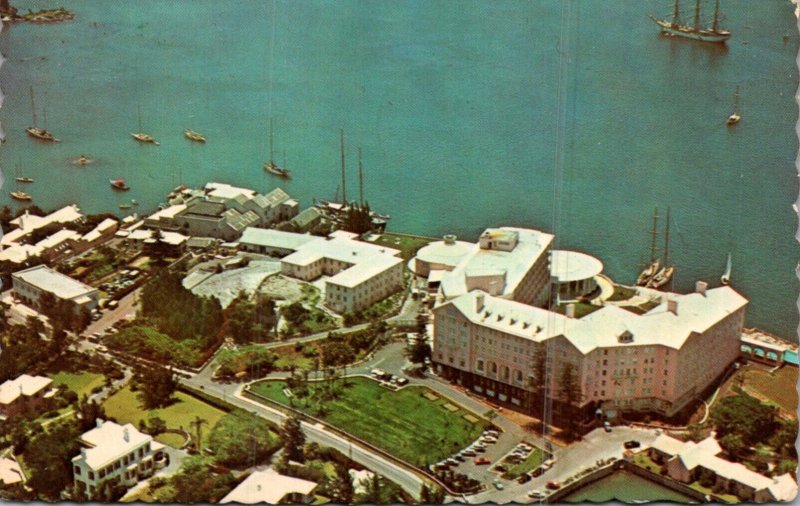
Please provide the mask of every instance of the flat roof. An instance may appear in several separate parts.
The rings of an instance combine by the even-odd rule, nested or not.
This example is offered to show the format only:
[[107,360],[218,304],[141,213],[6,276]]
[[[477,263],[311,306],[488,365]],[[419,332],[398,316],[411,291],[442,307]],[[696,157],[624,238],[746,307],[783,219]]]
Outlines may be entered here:
[[68,223],[80,220],[83,216],[78,206],[73,204],[64,207],[46,216],[42,217],[30,214],[26,211],[25,213],[11,221],[10,223],[18,227],[2,236],[0,239],[0,245],[8,246],[14,243],[34,230],[41,228],[52,223]]
[[205,201],[200,201],[188,205],[184,211],[179,214],[184,215],[190,215],[210,217],[218,217],[222,216],[226,209],[225,205],[219,202]]
[[0,461],[0,483],[7,485],[18,483],[23,481],[21,468],[17,462],[8,458],[2,458]]
[[558,278],[559,283],[564,283],[589,279],[600,274],[603,269],[603,265],[601,261],[587,254],[575,251],[557,250],[552,250],[550,258],[550,269],[551,275]]
[[452,241],[446,240],[432,242],[421,248],[417,253],[415,259],[432,264],[439,264],[454,267],[464,260],[468,255],[475,254],[479,248],[478,244],[454,240]]
[[160,220],[161,218],[170,219],[174,218],[176,215],[187,208],[186,204],[175,204],[177,205],[172,205],[156,212],[147,217],[147,219],[154,220]]
[[235,199],[239,196],[242,195],[249,199],[253,198],[256,194],[254,190],[246,188],[236,187],[228,184],[215,182],[210,182],[206,184],[205,189],[208,195],[214,197],[225,199]]
[[67,276],[44,265],[39,265],[24,270],[13,273],[12,277],[19,279],[42,290],[50,292],[62,299],[72,299],[83,295],[87,295],[96,291],[94,288]]
[[117,220],[110,218],[106,218],[101,222],[92,230],[83,236],[82,238],[84,241],[91,242],[98,239],[102,236],[102,233],[112,228],[117,225]]
[[232,502],[246,504],[264,503],[277,504],[287,495],[293,493],[304,495],[308,495],[317,487],[317,483],[283,475],[271,469],[261,471],[255,471],[219,502],[223,504]]
[[487,275],[488,272],[505,274],[505,285],[503,291],[504,295],[513,293],[525,275],[540,258],[545,254],[553,240],[555,236],[537,230],[508,227],[485,229],[484,234],[488,232],[506,237],[516,233],[518,237],[517,245],[510,251],[476,248],[470,251],[454,269],[443,277],[441,284],[442,293],[449,299],[467,293],[467,278],[473,275]]
[[248,244],[260,246],[292,250],[295,251],[307,243],[320,239],[318,236],[281,231],[273,229],[266,229],[251,227],[246,227],[238,242],[242,244]]

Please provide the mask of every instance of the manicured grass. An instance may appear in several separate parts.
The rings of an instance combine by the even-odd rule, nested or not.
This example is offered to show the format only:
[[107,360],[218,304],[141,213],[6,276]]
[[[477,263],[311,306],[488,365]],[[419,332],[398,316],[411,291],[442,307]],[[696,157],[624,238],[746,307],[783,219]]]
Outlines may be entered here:
[[614,285],[614,291],[610,297],[606,300],[613,301],[620,301],[627,300],[631,298],[636,294],[636,290],[631,288],[626,287],[619,285]]
[[785,411],[792,416],[796,417],[798,402],[798,395],[796,387],[798,368],[790,366],[785,366],[771,374],[767,371],[753,368],[749,368],[744,371],[745,377],[744,388],[752,390],[776,403]]
[[62,386],[76,393],[80,398],[85,395],[90,396],[92,389],[105,384],[105,377],[101,374],[88,372],[76,373],[61,371],[51,376],[54,386]]
[[[292,364],[297,369],[312,370],[313,366],[313,358],[304,356],[302,351],[296,351],[294,343],[289,345],[269,349],[278,357],[275,363],[275,369],[288,370]],[[319,356],[320,350],[318,346],[314,343],[307,343],[303,346],[316,348]]]
[[394,233],[384,233],[372,243],[379,245],[383,245],[392,248],[401,250],[401,257],[406,260],[412,258],[420,248],[439,239],[435,238],[423,238]]
[[181,448],[187,440],[179,434],[169,433],[163,433],[156,436],[155,439],[159,442],[166,445],[170,446],[174,448]]
[[176,392],[174,403],[164,408],[151,410],[144,410],[141,405],[136,392],[131,391],[129,387],[125,387],[105,401],[103,405],[108,416],[116,419],[120,423],[131,423],[138,428],[139,420],[145,420],[149,417],[157,416],[165,420],[167,427],[176,429],[180,428],[192,432],[191,423],[198,416],[209,423],[202,428],[204,445],[211,430],[225,414],[225,412],[209,405],[183,392]]
[[545,459],[545,452],[537,447],[534,447],[530,455],[525,459],[519,463],[509,468],[504,477],[511,479],[515,479],[523,474],[527,473],[540,466]]
[[638,453],[633,456],[633,463],[640,467],[644,468],[654,473],[659,474],[663,466],[661,466],[652,461],[652,460],[647,453],[647,451],[643,451]]
[[711,488],[700,485],[699,480],[689,484],[689,487],[702,493],[708,495],[713,495],[720,498],[724,501],[731,503],[739,503],[740,499],[736,496],[731,494],[715,494]]
[[[420,387],[408,387],[396,392],[387,390],[374,381],[364,378],[351,378],[348,385],[340,390],[338,398],[324,402],[325,413],[320,417],[327,422],[369,442],[412,464],[425,465],[438,461],[462,449],[477,438],[485,427],[485,422],[470,423],[461,416],[467,412],[460,408],[454,413],[443,408],[448,399],[427,400],[424,396],[428,389]],[[268,380],[254,384],[252,391],[289,406],[290,402],[282,391],[286,388],[285,382]],[[319,403],[313,399],[293,399],[294,408],[314,415],[318,413]]]

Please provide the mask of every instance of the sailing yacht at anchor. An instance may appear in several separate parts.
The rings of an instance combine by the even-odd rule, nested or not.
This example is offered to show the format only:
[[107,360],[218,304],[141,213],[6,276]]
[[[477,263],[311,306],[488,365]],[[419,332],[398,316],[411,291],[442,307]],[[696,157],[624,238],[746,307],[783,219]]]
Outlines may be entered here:
[[731,37],[731,31],[720,28],[719,23],[720,16],[719,11],[719,0],[715,0],[715,6],[711,26],[705,28],[701,23],[701,0],[695,0],[694,14],[692,24],[686,24],[681,20],[680,11],[680,0],[675,0],[674,7],[671,19],[663,18],[657,18],[651,15],[650,18],[661,27],[661,31],[664,35],[691,39],[705,42],[724,43]]

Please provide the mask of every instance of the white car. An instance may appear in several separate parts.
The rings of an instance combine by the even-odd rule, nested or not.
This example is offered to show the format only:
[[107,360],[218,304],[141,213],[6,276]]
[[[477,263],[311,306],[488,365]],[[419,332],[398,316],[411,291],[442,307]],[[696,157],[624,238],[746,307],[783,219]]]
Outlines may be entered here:
[[539,499],[546,497],[546,494],[539,490],[535,489],[533,490],[532,490],[528,493],[528,497],[532,498]]

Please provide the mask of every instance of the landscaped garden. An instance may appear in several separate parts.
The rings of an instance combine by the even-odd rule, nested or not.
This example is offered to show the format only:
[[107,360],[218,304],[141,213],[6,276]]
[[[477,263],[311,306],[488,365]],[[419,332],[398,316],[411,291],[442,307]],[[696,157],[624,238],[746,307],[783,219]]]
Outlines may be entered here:
[[345,386],[342,379],[336,381],[340,384],[333,388],[336,397],[322,401],[328,382],[310,382],[308,395],[300,399],[290,392],[293,397],[287,397],[287,383],[283,381],[267,380],[254,384],[251,388],[253,393],[318,417],[334,426],[365,440],[410,463],[421,466],[436,462],[462,449],[479,436],[487,424],[465,409],[423,387],[407,387],[398,391],[390,391],[376,382],[366,378],[349,378]]
[[424,246],[439,239],[421,237],[395,233],[382,233],[373,243],[377,245],[381,245],[400,250],[402,259],[407,260],[415,256],[417,251]]
[[90,395],[94,390],[102,387],[105,383],[106,379],[102,374],[91,372],[71,372],[61,371],[51,376],[53,380],[53,386],[64,387],[76,393],[79,398]]
[[798,402],[798,395],[796,387],[798,376],[798,368],[789,366],[785,366],[772,373],[766,370],[750,367],[737,373],[744,376],[743,387],[748,390],[777,404],[789,416],[796,417]]
[[540,466],[545,459],[545,452],[537,447],[533,447],[533,449],[529,455],[523,460],[516,464],[507,466],[507,470],[504,474],[504,477],[510,479],[514,479],[535,469]]
[[[184,392],[175,392],[174,401],[168,406],[163,408],[147,410],[143,408],[136,392],[132,391],[128,385],[106,400],[103,404],[107,416],[115,418],[119,424],[131,423],[135,426],[139,427],[141,421],[147,422],[149,419],[157,417],[165,421],[167,429],[182,429],[192,433],[192,424],[198,417],[205,420],[203,431],[203,441],[205,445],[211,431],[220,419],[224,416],[225,412],[206,403]],[[157,436],[156,440],[171,446],[183,444],[183,438],[175,434],[164,433]]]

